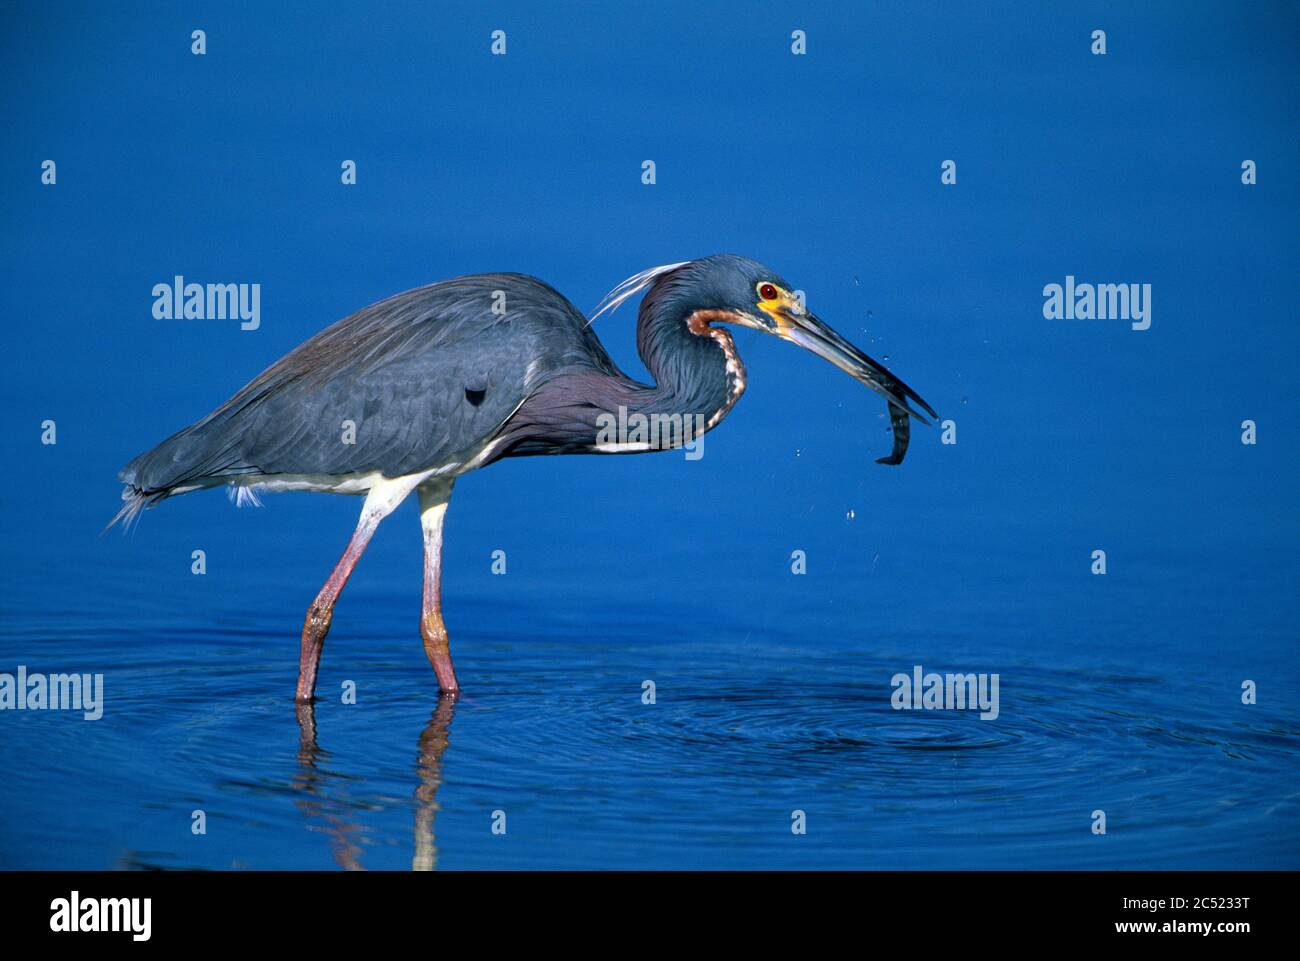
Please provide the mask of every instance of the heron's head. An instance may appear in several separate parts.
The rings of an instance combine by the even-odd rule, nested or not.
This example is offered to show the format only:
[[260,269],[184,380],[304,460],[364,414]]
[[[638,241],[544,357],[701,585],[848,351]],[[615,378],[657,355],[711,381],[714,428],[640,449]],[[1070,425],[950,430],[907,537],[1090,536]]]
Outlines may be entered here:
[[930,422],[908,402],[913,399],[931,417],[937,417],[935,411],[914,391],[882,365],[854,346],[809,310],[802,294],[773,270],[753,260],[733,255],[717,255],[682,264],[683,295],[688,293],[693,302],[715,308],[722,319],[781,338],[807,350],[828,361],[885,398],[896,413],[914,416],[924,425]]

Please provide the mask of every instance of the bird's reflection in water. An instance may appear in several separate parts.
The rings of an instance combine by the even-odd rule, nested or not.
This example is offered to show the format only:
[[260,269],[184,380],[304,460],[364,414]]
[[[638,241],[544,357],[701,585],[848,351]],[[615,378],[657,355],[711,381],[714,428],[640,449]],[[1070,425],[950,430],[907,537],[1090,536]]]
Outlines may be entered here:
[[[334,860],[345,870],[363,870],[360,860],[362,849],[360,841],[361,826],[350,819],[351,812],[358,806],[340,787],[348,778],[323,767],[331,754],[318,745],[314,703],[295,704],[300,736],[298,757],[299,771],[293,785],[302,796],[296,803],[309,820],[321,826],[329,838]],[[428,871],[436,869],[437,855],[434,824],[438,807],[436,795],[442,781],[441,760],[449,742],[449,730],[454,711],[454,698],[442,697],[418,740],[416,766],[417,773],[413,870]]]
[[417,801],[415,819],[415,848],[411,866],[413,871],[430,871],[436,868],[437,856],[434,823],[438,807],[436,795],[442,781],[441,760],[449,742],[449,729],[454,710],[455,698],[441,697],[429,723],[419,737],[417,761],[418,784],[415,793]]
[[300,736],[298,756],[299,773],[293,782],[301,797],[296,803],[310,821],[321,825],[330,838],[330,846],[335,860],[344,870],[362,870],[360,859],[359,826],[347,818],[354,806],[337,787],[339,776],[322,767],[331,755],[318,746],[314,703],[296,703],[296,710]]

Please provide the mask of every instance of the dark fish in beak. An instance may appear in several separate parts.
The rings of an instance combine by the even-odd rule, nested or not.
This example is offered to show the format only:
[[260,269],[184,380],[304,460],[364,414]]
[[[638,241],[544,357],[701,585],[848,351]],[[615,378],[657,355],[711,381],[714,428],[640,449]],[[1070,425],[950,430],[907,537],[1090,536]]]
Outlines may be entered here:
[[781,336],[830,362],[885,398],[888,403],[893,434],[893,449],[890,455],[878,459],[877,463],[895,465],[903,461],[910,439],[909,417],[916,417],[923,425],[931,422],[908,402],[913,400],[932,418],[938,418],[937,412],[913,390],[881,364],[865,354],[811,313],[783,312],[784,323],[779,332]]
[[909,415],[890,403],[889,409],[893,439],[893,449],[890,455],[876,459],[876,463],[887,465],[897,465],[902,463],[908,447],[910,438],[910,428]]

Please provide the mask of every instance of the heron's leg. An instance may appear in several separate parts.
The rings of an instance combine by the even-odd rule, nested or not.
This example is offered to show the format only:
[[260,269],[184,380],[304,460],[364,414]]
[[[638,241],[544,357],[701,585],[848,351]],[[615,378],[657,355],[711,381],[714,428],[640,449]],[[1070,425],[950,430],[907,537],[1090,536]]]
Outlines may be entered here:
[[300,665],[296,693],[296,701],[308,702],[313,699],[318,667],[324,641],[330,627],[334,604],[382,519],[400,504],[415,486],[407,477],[381,482],[371,489],[363,506],[358,524],[344,553],[307,612],[302,633]]
[[441,613],[440,584],[443,521],[451,493],[453,480],[435,479],[419,487],[421,519],[424,537],[425,555],[421,633],[425,652],[437,676],[442,692],[451,695],[458,694],[459,690],[450,654],[448,637]]

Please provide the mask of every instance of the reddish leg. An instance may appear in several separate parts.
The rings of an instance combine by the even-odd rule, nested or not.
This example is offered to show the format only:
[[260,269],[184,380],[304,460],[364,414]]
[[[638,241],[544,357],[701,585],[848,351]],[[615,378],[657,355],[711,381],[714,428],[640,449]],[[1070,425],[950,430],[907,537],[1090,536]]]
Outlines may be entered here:
[[362,510],[358,525],[343,555],[307,612],[302,633],[300,665],[296,693],[297,702],[310,702],[313,698],[318,668],[324,641],[331,623],[334,604],[379,524],[409,493],[414,485],[404,477],[395,480],[382,482],[370,490]]
[[448,636],[441,614],[440,591],[440,577],[443,521],[450,497],[453,482],[449,480],[430,481],[419,489],[421,517],[425,548],[425,559],[423,583],[423,605],[420,629],[425,652],[437,676],[441,691],[449,695],[458,695],[459,689],[450,654]]

